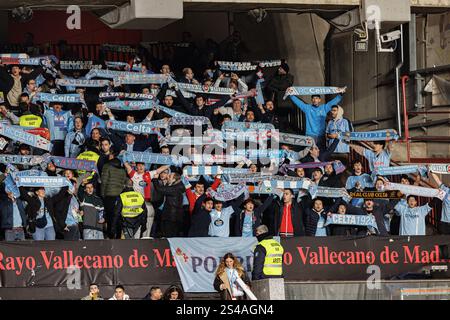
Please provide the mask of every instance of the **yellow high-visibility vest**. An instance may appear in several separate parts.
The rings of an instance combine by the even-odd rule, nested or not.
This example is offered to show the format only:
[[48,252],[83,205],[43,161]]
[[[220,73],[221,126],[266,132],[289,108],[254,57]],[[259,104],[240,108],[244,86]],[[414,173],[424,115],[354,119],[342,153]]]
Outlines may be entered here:
[[122,211],[121,213],[124,218],[134,218],[140,215],[144,210],[142,207],[145,201],[141,193],[135,191],[131,191],[120,194],[120,196],[122,203]]
[[[98,161],[100,156],[100,155],[92,151],[86,151],[78,155],[76,159],[82,160],[86,160],[95,161],[96,165]],[[86,171],[84,170],[78,170],[78,175],[80,176],[86,173]],[[92,179],[95,173],[96,172],[92,172],[92,174],[87,178],[88,180]]]
[[41,117],[31,114],[27,114],[29,115],[24,115],[20,116],[19,121],[19,125],[24,127],[28,127],[37,128],[41,127],[42,121],[43,121]]
[[263,274],[267,276],[278,276],[282,275],[282,268],[283,256],[284,250],[280,243],[273,239],[265,239],[258,243],[266,249],[266,252],[263,269]]

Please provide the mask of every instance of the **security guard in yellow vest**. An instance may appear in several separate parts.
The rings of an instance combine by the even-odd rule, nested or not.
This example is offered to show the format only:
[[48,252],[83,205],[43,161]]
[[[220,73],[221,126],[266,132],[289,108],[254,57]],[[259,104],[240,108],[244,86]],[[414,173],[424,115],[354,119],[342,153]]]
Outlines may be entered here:
[[41,127],[42,121],[43,121],[42,118],[36,115],[32,114],[25,114],[19,117],[19,125],[24,127],[37,128]]
[[261,225],[256,228],[256,236],[259,242],[254,251],[254,258],[252,275],[252,279],[255,280],[270,278],[283,278],[283,273],[282,267],[283,261],[283,256],[284,250],[280,243],[272,238],[268,233],[268,229],[266,225]]
[[[121,238],[121,234],[126,239],[140,238],[142,234],[146,229],[147,217],[147,209],[144,198],[141,193],[134,191],[132,187],[132,181],[130,187],[130,180],[126,188],[119,196],[116,202],[112,222],[112,231],[116,238]],[[122,232],[118,232],[120,228]]]
[[[101,156],[97,153],[93,151],[88,150],[79,154],[76,159],[83,160],[93,161],[97,164],[100,157]],[[87,172],[84,170],[78,170],[78,175],[81,176],[85,174]],[[86,180],[90,180],[94,177],[95,173],[96,172],[92,172],[90,176],[86,178],[88,179]]]

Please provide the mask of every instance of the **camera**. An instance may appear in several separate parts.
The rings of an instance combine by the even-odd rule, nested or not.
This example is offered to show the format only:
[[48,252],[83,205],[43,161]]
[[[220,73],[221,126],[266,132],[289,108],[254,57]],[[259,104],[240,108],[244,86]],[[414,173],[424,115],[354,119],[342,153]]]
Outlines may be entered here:
[[381,40],[383,43],[390,42],[400,39],[401,35],[401,31],[399,30],[395,30],[397,31],[394,31],[381,35]]

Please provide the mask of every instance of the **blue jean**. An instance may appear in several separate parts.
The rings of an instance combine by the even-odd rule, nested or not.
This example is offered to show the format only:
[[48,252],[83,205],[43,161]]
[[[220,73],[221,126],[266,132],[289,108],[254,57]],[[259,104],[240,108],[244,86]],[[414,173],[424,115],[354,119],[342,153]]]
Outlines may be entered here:
[[35,234],[34,232],[33,234],[33,239],[36,240],[55,240],[55,231],[53,226],[49,226],[51,227],[40,228],[36,228]]
[[83,232],[83,239],[86,240],[103,240],[104,238],[103,232],[98,230],[90,229],[84,229]]

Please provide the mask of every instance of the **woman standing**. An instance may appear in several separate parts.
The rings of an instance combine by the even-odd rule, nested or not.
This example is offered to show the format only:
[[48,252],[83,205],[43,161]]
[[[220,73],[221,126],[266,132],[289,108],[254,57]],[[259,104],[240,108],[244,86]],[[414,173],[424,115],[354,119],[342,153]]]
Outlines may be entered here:
[[216,277],[214,281],[214,287],[221,295],[221,300],[242,300],[246,299],[244,291],[237,282],[238,277],[248,286],[250,282],[241,264],[237,259],[232,253],[227,253],[223,258],[216,272]]

